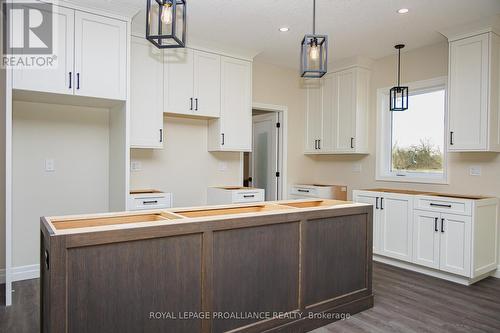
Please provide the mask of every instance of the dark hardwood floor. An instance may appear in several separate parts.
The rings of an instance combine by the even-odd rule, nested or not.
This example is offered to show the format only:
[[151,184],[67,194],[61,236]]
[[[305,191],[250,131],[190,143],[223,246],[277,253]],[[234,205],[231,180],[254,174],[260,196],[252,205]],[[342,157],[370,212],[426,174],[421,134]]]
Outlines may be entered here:
[[[378,263],[374,263],[374,282],[375,306],[369,310],[355,315],[346,320],[334,323],[314,331],[313,333],[348,332],[368,332],[372,333],[409,332],[462,332],[466,333],[479,332],[500,332],[500,279],[488,278],[472,286],[467,287]],[[39,331],[39,293],[38,280],[21,281],[14,284],[13,306],[8,308],[0,305],[0,332],[17,333],[33,333]]]

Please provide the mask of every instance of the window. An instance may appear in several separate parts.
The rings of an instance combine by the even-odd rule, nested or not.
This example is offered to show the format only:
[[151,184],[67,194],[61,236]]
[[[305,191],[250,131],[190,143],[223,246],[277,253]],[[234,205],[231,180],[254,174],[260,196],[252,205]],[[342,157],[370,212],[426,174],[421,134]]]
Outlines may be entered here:
[[379,114],[377,164],[377,180],[383,180],[408,182],[447,183],[446,164],[447,159],[445,135],[446,105],[446,78],[441,78],[433,80],[416,82],[410,85],[409,109],[402,112],[389,112],[389,89],[379,89],[378,98]]

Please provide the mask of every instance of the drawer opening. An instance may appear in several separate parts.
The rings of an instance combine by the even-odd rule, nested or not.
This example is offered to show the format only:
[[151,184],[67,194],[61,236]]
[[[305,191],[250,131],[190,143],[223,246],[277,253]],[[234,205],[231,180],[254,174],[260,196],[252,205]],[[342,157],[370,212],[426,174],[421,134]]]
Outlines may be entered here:
[[51,220],[52,223],[57,230],[61,230],[92,227],[107,226],[126,224],[137,223],[158,222],[179,219],[182,217],[167,213],[158,213],[156,214],[144,214],[130,215],[118,217],[101,217],[81,219],[71,219]]
[[267,204],[262,205],[248,206],[241,207],[221,208],[203,210],[181,211],[176,211],[175,213],[182,216],[189,218],[204,217],[226,215],[232,215],[248,213],[255,213],[271,211],[282,210],[290,209],[292,207],[281,206],[283,205]]

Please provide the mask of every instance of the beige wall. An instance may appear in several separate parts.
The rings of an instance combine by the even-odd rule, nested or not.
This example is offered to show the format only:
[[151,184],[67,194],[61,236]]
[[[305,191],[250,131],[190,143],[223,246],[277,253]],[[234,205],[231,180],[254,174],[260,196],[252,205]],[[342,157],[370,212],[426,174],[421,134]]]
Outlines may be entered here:
[[305,117],[306,97],[305,90],[301,88],[301,82],[298,72],[294,70],[279,67],[260,62],[257,57],[254,63],[253,68],[253,99],[254,103],[260,103],[288,106],[288,159],[287,163],[288,173],[288,184],[308,182],[313,181],[313,173],[314,161],[303,154],[305,138]]
[[[14,102],[13,111],[13,267],[38,264],[39,260],[39,216],[47,216],[108,211],[108,150],[109,134],[108,121],[109,113],[106,109],[86,108],[38,103]],[[55,172],[45,172],[45,158],[53,158],[55,162]]]
[[[211,153],[207,151],[207,120],[170,117],[164,117],[165,139],[164,148],[156,150],[150,149],[132,149],[131,160],[141,162],[143,170],[131,173],[131,189],[152,188],[174,193],[174,206],[179,207],[205,205],[206,201],[207,188],[211,186],[240,185],[240,175],[242,171],[240,167],[240,153],[226,152]],[[227,169],[222,172],[221,167]]]

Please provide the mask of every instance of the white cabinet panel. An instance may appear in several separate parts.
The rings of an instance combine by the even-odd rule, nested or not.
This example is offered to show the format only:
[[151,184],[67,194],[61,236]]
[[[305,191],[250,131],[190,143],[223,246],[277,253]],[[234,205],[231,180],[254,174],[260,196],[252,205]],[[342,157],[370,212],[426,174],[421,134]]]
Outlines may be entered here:
[[307,102],[306,107],[306,152],[318,152],[321,146],[322,132],[322,122],[323,124],[322,115],[323,110],[322,103],[322,92],[323,90],[321,81],[309,83],[306,93]]
[[220,117],[221,95],[221,67],[220,63],[221,59],[219,55],[198,51],[194,51],[194,95],[195,100],[194,104],[193,113],[196,115],[211,117]]
[[75,14],[75,94],[82,96],[87,96],[120,100],[126,100],[127,74],[127,26],[126,22],[84,12],[77,11]]
[[54,6],[54,19],[57,20],[57,37],[54,44],[54,55],[58,56],[54,63],[54,69],[17,69],[13,70],[13,88],[17,89],[46,92],[51,93],[68,94],[72,95],[74,86],[73,84],[74,70],[74,19],[75,11],[64,7]]
[[165,83],[165,112],[170,113],[179,114],[192,115],[195,105],[193,90],[194,74],[194,64],[193,66],[194,57],[193,50],[189,49],[176,49],[174,50],[169,50],[165,52],[165,62],[166,60],[164,77]]
[[381,254],[393,257],[400,260],[411,261],[412,257],[412,243],[413,225],[412,221],[413,217],[413,198],[408,196],[402,195],[385,194],[381,199],[380,206],[381,213],[380,217],[381,229]]
[[356,135],[356,79],[354,70],[348,70],[337,74],[337,78],[338,82],[336,86],[336,92],[334,95],[336,98],[334,112],[334,123],[335,142],[334,150],[341,152],[343,151],[348,152],[354,150],[355,139]]
[[354,201],[358,203],[362,203],[371,204],[373,207],[373,254],[380,254],[381,242],[381,234],[379,208],[379,202],[380,198],[378,194],[374,192],[373,194],[368,194],[364,193],[362,194],[358,194],[354,196]]
[[471,256],[471,217],[467,216],[462,216],[450,214],[441,214],[441,221],[442,225],[440,227],[441,236],[440,253],[440,269],[447,272],[465,276],[470,276]]
[[130,110],[131,114],[130,123],[130,128],[131,134],[130,143],[133,148],[163,148],[163,52],[143,38],[136,37],[132,37],[131,44],[131,83]]
[[415,210],[414,212],[413,227],[413,262],[417,264],[436,269],[439,269],[439,263],[440,257],[439,253],[440,249],[440,232],[439,228],[440,224],[440,214],[438,213]]
[[488,96],[488,76],[489,38],[487,34],[477,36],[455,41],[450,44],[450,102],[449,124],[450,130],[450,150],[485,150],[487,146]]
[[250,62],[227,57],[221,57],[221,110],[220,119],[209,121],[209,151],[252,151],[252,66]]

